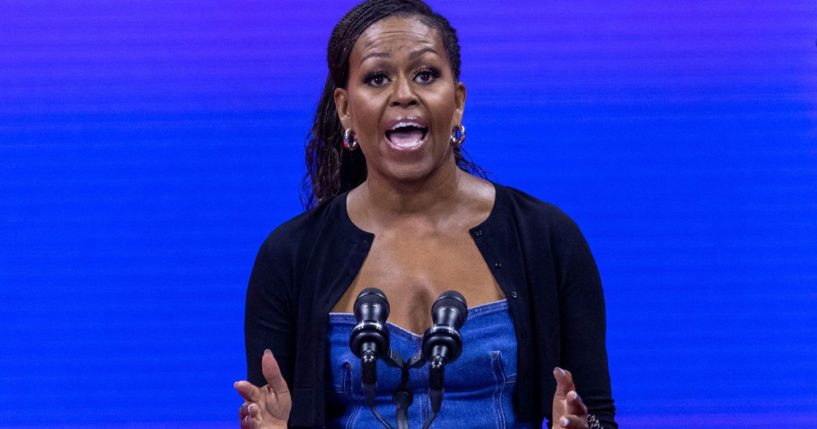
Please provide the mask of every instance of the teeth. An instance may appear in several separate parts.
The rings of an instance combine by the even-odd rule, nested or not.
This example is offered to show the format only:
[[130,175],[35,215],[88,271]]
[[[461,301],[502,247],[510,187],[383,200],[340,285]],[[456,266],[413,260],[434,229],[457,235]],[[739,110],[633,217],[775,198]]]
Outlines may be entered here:
[[410,120],[403,120],[394,124],[390,129],[386,131],[386,137],[394,146],[405,150],[417,147],[425,139],[428,129],[416,121]]
[[391,129],[390,127],[390,131],[393,131],[400,128],[411,127],[420,128],[424,128],[422,125],[416,122],[402,121],[395,124]]
[[416,120],[406,119],[408,120],[401,120],[393,125],[391,128],[386,131],[386,137],[391,141],[395,132],[411,132],[413,128],[422,133],[421,139],[426,137],[427,128]]

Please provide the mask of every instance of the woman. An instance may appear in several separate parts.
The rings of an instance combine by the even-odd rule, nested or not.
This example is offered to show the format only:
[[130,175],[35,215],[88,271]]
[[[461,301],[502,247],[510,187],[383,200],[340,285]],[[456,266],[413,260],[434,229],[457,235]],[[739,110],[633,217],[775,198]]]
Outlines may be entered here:
[[[452,289],[461,292],[476,313],[463,328],[463,358],[451,364],[446,373],[446,398],[435,427],[455,426],[538,427],[545,418],[562,428],[616,427],[606,359],[603,298],[598,273],[586,242],[573,222],[558,209],[514,189],[493,184],[469,173],[478,169],[463,158],[465,87],[459,80],[460,58],[456,33],[447,21],[419,0],[370,0],[355,7],[335,26],[328,48],[329,75],[315,118],[306,152],[314,208],[277,228],[264,243],[258,255],[248,288],[245,327],[249,381],[236,382],[236,388],[246,401],[239,410],[243,428],[265,428],[359,424],[362,428],[369,410],[360,411],[359,374],[335,339],[348,337],[348,319],[356,296],[367,287],[381,288],[392,302],[389,328],[410,341],[431,324],[430,305],[441,292]],[[388,381],[380,377],[378,388],[388,389]],[[387,378],[389,368],[381,364],[379,371]],[[467,332],[472,323],[484,330]],[[417,403],[409,412],[419,416]],[[490,366],[497,371],[480,371]]]

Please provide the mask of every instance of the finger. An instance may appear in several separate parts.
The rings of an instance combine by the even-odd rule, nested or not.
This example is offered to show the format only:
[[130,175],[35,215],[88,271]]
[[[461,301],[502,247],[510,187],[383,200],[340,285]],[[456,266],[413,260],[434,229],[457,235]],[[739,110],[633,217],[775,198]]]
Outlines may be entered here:
[[554,378],[556,379],[557,384],[556,391],[556,395],[560,397],[565,397],[570,390],[575,390],[575,386],[573,382],[572,376],[569,371],[563,369],[559,367],[555,367],[553,371]]
[[262,358],[262,372],[270,388],[276,395],[288,393],[288,387],[281,373],[279,366],[272,353],[269,349],[266,349]]
[[587,408],[580,397],[577,392],[571,390],[567,395],[567,401],[566,414],[570,415],[574,415],[579,417],[586,418],[588,412]]
[[238,392],[246,401],[251,402],[259,402],[263,399],[263,395],[259,388],[246,381],[239,381],[234,383],[234,387]]
[[241,429],[259,429],[261,425],[261,421],[259,416],[260,410],[257,404],[250,404],[248,407],[248,415],[241,419]]
[[588,425],[586,417],[581,417],[573,415],[568,415],[561,418],[558,423],[560,428],[573,429],[587,429]]
[[239,416],[240,420],[244,420],[242,419],[249,414],[248,412],[248,408],[250,404],[251,403],[245,401],[240,408],[239,412]]
[[261,426],[261,422],[260,418],[256,417],[249,416],[248,419],[249,423],[248,425],[248,429],[260,429],[262,425]]

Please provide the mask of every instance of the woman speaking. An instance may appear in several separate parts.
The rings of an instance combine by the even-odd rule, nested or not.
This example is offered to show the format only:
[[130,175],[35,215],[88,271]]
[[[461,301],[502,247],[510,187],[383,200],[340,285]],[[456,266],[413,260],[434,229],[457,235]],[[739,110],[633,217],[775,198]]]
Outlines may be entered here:
[[[360,362],[348,348],[355,300],[364,289],[378,287],[392,304],[388,324],[392,347],[406,351],[419,347],[422,332],[432,325],[430,309],[436,297],[448,289],[460,292],[469,306],[468,322],[461,328],[462,356],[446,368],[445,401],[432,427],[513,427],[616,428],[605,346],[605,308],[599,275],[589,248],[575,223],[557,208],[517,190],[483,180],[480,168],[464,158],[466,87],[460,80],[460,53],[456,33],[447,20],[419,0],[369,0],[351,9],[335,27],[328,45],[329,74],[315,116],[306,151],[309,184],[308,211],[276,228],[263,243],[254,265],[246,296],[245,333],[248,379],[234,385],[245,400],[239,411],[242,428],[329,427],[380,427],[360,390]],[[389,366],[379,365],[376,402],[384,417],[394,416],[391,393],[400,379]],[[412,428],[428,420],[427,381],[419,370],[411,371],[415,399],[409,415]]]

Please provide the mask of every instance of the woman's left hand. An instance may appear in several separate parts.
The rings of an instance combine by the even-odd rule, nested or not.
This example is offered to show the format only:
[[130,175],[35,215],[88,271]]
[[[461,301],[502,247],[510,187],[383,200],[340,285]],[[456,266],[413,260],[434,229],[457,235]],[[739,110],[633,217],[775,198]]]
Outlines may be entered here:
[[557,385],[553,400],[552,411],[552,416],[553,428],[585,429],[589,428],[587,408],[575,390],[575,386],[570,372],[561,368],[556,367],[553,372]]

